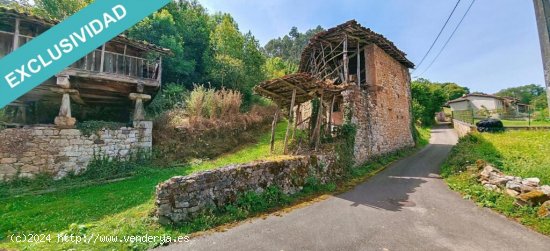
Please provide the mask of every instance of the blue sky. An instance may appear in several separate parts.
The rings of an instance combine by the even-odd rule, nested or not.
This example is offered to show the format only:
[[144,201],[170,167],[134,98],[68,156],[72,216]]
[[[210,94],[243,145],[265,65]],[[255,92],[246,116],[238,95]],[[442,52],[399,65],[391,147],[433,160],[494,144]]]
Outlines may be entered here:
[[[354,18],[364,26],[382,34],[392,41],[402,50],[408,54],[408,58],[417,64],[426,52],[455,4],[457,0],[342,0],[336,1],[314,0],[198,0],[212,12],[220,11],[229,13],[238,21],[241,32],[251,31],[263,45],[272,38],[286,35],[292,26],[296,26],[301,32],[318,25],[329,28]],[[447,47],[440,57],[422,77],[439,82],[454,82],[468,87],[473,91],[492,93],[504,88],[533,83],[544,86],[542,63],[532,0],[477,0],[472,9]],[[422,73],[437,53],[467,8],[471,0],[462,0],[458,8],[438,43],[423,64],[412,76]]]

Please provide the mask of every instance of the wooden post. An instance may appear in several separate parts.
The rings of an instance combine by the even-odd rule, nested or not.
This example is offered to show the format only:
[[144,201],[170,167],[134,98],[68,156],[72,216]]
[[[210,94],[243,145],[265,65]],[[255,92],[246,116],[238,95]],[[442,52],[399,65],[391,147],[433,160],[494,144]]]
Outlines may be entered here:
[[323,92],[321,91],[320,99],[320,103],[318,109],[318,114],[316,122],[315,131],[315,149],[317,152],[320,142],[320,135],[321,125],[323,113]]
[[291,139],[294,140],[296,131],[297,130],[297,126],[300,121],[301,123],[301,104],[298,104],[297,108],[296,109],[295,117],[292,136]]
[[158,81],[161,85],[162,81],[162,56],[160,56],[159,59],[159,68],[158,77]]
[[289,109],[289,115],[288,122],[286,130],[285,138],[284,143],[284,152],[285,156],[287,154],[288,140],[289,135],[290,131],[289,131],[293,121],[293,109],[295,102],[296,93],[296,89],[293,89],[292,97],[291,102]]
[[15,20],[15,28],[13,42],[13,47],[12,45],[13,50],[11,51],[14,51],[19,48],[19,44],[20,28],[20,20],[21,19],[17,18]]
[[365,85],[369,85],[371,81],[371,79],[369,79],[369,62],[368,53],[367,49],[364,49],[363,52],[364,56],[365,74]]
[[345,83],[348,83],[349,81],[349,67],[348,48],[348,37],[346,36],[344,41],[343,48],[344,49],[343,54],[344,73],[344,79]]
[[328,119],[327,133],[331,133],[329,134],[332,135],[332,129],[331,131],[332,123],[332,116],[335,104],[336,96],[335,94],[332,99],[332,100],[329,112]]
[[357,56],[356,54],[357,60],[357,85],[360,86],[361,82],[361,61],[360,56],[361,58],[360,50],[361,50],[360,46],[360,42],[358,39],[357,44]]
[[270,145],[270,152],[272,153],[274,152],[275,134],[276,125],[278,120],[279,111],[279,107],[277,107],[272,124],[271,136]]
[[92,53],[92,58],[91,71],[95,71],[96,57],[96,49],[94,49]]
[[100,66],[100,70],[98,71],[103,72],[104,72],[104,67],[105,51],[105,44],[102,45],[101,53]]

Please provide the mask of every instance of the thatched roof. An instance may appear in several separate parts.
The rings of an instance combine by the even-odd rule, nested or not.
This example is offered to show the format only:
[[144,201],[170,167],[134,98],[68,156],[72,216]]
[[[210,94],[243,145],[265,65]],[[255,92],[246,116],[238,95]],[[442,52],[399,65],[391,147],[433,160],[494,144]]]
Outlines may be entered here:
[[[34,23],[47,27],[51,27],[61,22],[61,21],[54,19],[44,18],[27,12],[0,6],[0,22],[6,18],[19,18],[28,22]],[[121,42],[119,43],[127,44],[136,48],[148,51],[153,51],[158,52],[164,54],[172,54],[171,50],[166,48],[161,47],[144,41],[137,40],[129,38],[122,34],[114,38],[112,41]]]
[[[406,58],[406,54],[397,48],[393,43],[383,36],[369,29],[362,26],[355,20],[351,20],[347,22],[319,33],[312,37],[303,52],[301,57],[301,61],[299,71],[303,72],[307,71],[308,60],[313,52],[316,50],[320,50],[322,45],[326,48],[331,46],[336,47],[341,44],[342,40],[346,36],[352,41],[360,41],[360,47],[370,44],[375,44],[382,49],[389,55],[402,64],[409,68],[414,68],[414,64]],[[349,50],[353,51],[353,49],[357,47],[357,43],[349,43]]]

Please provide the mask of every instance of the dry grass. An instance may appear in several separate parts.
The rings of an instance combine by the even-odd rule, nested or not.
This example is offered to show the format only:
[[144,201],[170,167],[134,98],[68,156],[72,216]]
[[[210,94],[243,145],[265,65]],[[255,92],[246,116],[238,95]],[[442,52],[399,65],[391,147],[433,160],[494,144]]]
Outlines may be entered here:
[[242,94],[236,91],[224,89],[216,90],[202,86],[196,86],[186,103],[186,107],[173,109],[158,117],[155,122],[154,137],[154,145],[159,154],[171,161],[186,161],[193,158],[212,158],[231,150],[244,143],[253,142],[258,133],[265,131],[269,126],[276,108],[272,106],[253,106],[249,112],[242,113],[240,109],[242,102]]
[[230,116],[240,114],[240,108],[242,104],[242,95],[239,91],[225,89],[217,90],[196,85],[194,89],[191,93],[185,110],[190,119],[201,119],[199,118],[217,119],[226,118]]

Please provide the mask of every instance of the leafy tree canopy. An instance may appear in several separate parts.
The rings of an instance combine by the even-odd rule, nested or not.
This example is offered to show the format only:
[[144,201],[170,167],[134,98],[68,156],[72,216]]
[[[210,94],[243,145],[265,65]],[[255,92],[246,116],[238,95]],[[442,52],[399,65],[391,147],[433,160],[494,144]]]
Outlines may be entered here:
[[321,26],[317,26],[316,28],[308,30],[304,33],[300,33],[296,27],[292,27],[288,35],[271,40],[267,43],[263,49],[267,56],[272,57],[278,57],[284,60],[294,64],[299,64],[301,58],[301,54],[311,37],[320,32],[325,30]]
[[425,125],[431,125],[434,121],[435,113],[441,111],[441,108],[447,101],[461,97],[465,94],[469,93],[469,89],[465,87],[462,87],[455,83],[441,83],[431,82],[426,79],[421,78],[413,81],[411,84],[411,89],[413,101],[413,114],[415,119]]
[[532,84],[528,84],[530,85],[525,85],[516,87],[508,88],[502,90],[496,93],[495,95],[503,97],[511,97],[519,99],[521,102],[526,104],[530,104],[532,100],[542,95],[543,96],[545,95],[545,91],[543,87],[538,85]]

